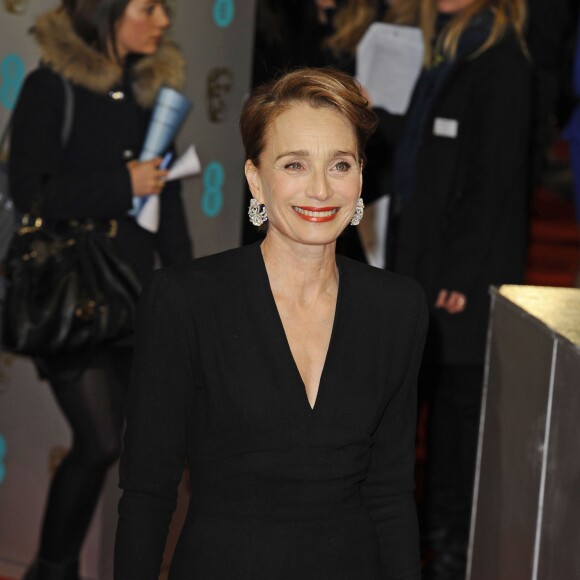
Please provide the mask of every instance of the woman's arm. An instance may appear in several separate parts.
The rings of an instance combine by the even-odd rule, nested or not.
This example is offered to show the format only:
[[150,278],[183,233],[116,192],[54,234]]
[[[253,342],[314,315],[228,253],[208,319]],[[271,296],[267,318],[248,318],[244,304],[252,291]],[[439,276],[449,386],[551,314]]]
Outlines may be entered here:
[[414,331],[407,349],[406,373],[397,391],[387,405],[374,435],[373,455],[362,490],[364,503],[375,523],[380,544],[384,580],[420,580],[420,568],[419,537],[414,496],[415,435],[416,431],[417,379],[426,334],[428,317],[425,296],[416,285],[411,311],[415,312]]
[[139,304],[131,384],[127,397],[127,421],[124,446],[120,466],[120,486],[124,492],[119,504],[119,516],[115,552],[115,580],[157,580],[159,574],[169,523],[176,504],[177,487],[182,477],[186,455],[187,424],[192,407],[194,350],[191,328],[192,322],[187,315],[187,300],[178,282],[166,270],[155,273]]

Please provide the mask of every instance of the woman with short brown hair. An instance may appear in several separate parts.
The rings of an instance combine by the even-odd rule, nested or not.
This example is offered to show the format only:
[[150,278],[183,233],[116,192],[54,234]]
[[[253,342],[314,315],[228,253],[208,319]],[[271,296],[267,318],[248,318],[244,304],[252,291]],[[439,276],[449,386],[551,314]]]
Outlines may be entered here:
[[170,570],[170,579],[213,578],[299,580],[420,580],[417,524],[413,497],[416,396],[415,383],[426,327],[426,308],[420,288],[411,281],[335,254],[336,240],[345,227],[361,222],[364,205],[360,198],[364,144],[376,121],[354,80],[346,74],[326,69],[301,69],[288,74],[257,90],[245,104],[240,123],[247,158],[245,170],[252,197],[248,214],[254,226],[269,224],[265,241],[158,272],[145,294],[140,311],[133,381],[129,392],[125,448],[121,463],[122,498],[116,548],[116,580],[152,580],[158,577],[166,534],[184,464],[188,465],[191,484],[190,505]]

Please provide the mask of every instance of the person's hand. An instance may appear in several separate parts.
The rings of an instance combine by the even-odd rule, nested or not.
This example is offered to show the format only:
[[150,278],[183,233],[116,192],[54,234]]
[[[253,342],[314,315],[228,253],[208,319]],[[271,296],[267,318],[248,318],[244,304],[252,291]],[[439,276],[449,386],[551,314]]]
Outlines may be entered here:
[[169,171],[159,169],[159,166],[162,161],[162,157],[157,157],[151,160],[143,162],[133,160],[127,163],[127,167],[130,175],[132,190],[134,196],[143,196],[160,194],[165,184],[165,178]]
[[454,314],[459,313],[465,310],[467,302],[465,294],[455,291],[448,291],[443,289],[440,290],[435,303],[435,308],[443,309],[450,314]]

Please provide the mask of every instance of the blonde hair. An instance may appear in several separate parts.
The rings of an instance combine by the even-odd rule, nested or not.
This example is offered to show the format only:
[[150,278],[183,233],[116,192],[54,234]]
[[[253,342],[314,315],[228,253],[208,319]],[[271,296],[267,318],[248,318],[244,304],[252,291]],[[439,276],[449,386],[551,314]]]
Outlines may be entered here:
[[524,32],[527,14],[525,0],[476,0],[452,18],[437,39],[435,39],[435,25],[437,12],[434,0],[421,0],[420,25],[423,34],[425,47],[424,56],[424,65],[428,67],[433,65],[434,55],[442,54],[451,59],[456,57],[460,38],[475,15],[485,9],[490,8],[494,16],[492,25],[489,35],[481,47],[476,51],[475,56],[479,55],[499,41],[511,25],[524,51],[527,54]]
[[354,54],[357,45],[369,26],[374,21],[377,9],[377,0],[346,0],[333,17],[332,22],[335,32],[330,36],[324,40],[323,45],[331,50],[334,55],[338,56],[342,54]]
[[389,7],[385,15],[384,20],[385,22],[405,26],[418,26],[420,9],[420,0],[391,0]]
[[[328,48],[337,56],[343,54],[354,55],[358,44],[368,28],[376,19],[380,6],[380,0],[345,0],[334,16],[332,23],[336,31],[323,42],[324,46]],[[418,21],[419,0],[392,0],[390,6],[385,15],[384,21],[402,25],[416,25]]]

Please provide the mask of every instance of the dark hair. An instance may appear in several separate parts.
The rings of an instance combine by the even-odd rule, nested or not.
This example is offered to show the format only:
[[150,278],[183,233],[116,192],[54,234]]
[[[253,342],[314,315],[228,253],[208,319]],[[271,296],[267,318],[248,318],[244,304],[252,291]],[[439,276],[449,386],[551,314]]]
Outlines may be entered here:
[[364,150],[369,137],[375,130],[377,123],[376,114],[369,108],[367,100],[362,93],[359,85],[350,75],[331,68],[301,68],[287,73],[255,89],[242,108],[239,124],[246,156],[258,168],[260,155],[264,147],[265,135],[268,128],[275,118],[296,102],[306,103],[315,108],[326,107],[334,108],[350,122],[355,132],[360,160],[365,160]]
[[115,28],[118,21],[123,15],[130,0],[62,0],[62,6],[69,18],[76,33],[83,41],[101,54],[108,55],[110,43],[114,56],[118,57],[115,42]]

